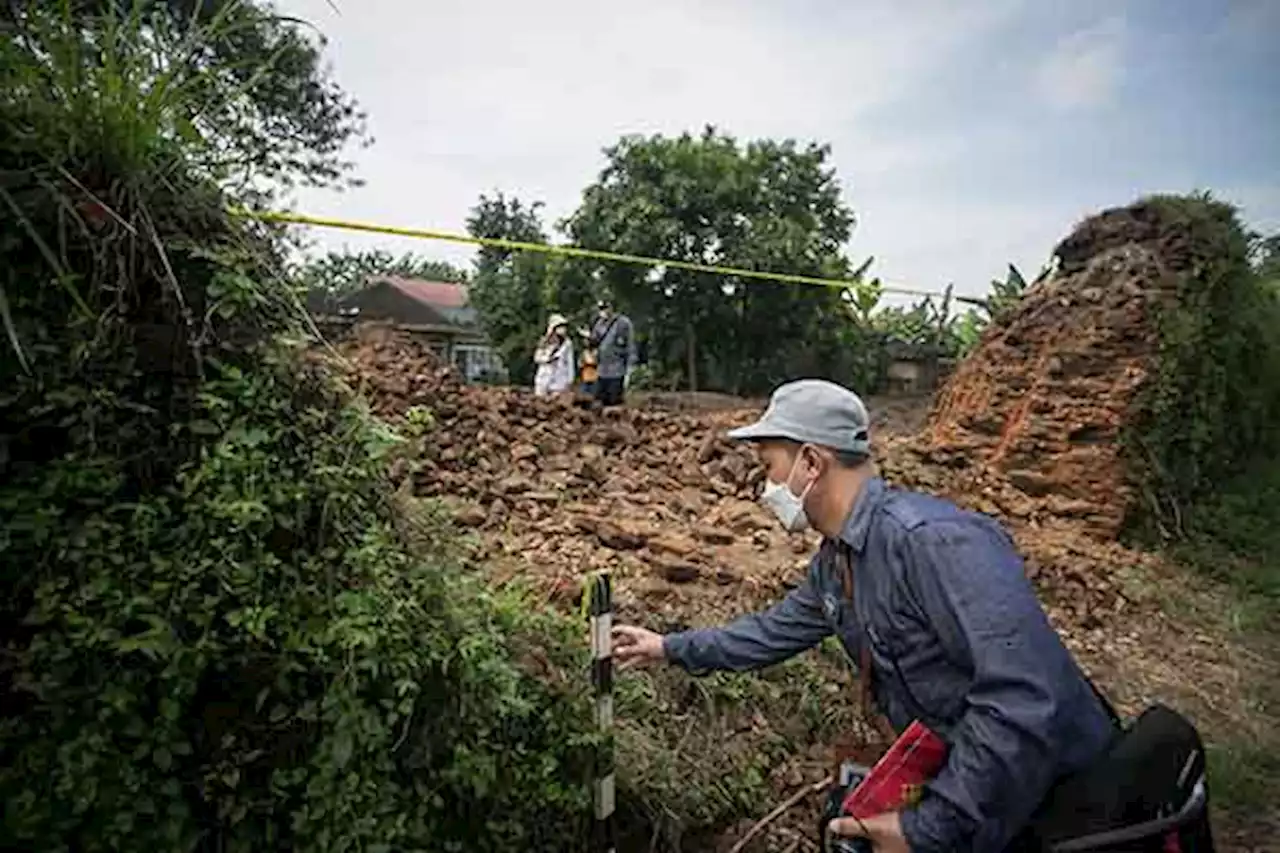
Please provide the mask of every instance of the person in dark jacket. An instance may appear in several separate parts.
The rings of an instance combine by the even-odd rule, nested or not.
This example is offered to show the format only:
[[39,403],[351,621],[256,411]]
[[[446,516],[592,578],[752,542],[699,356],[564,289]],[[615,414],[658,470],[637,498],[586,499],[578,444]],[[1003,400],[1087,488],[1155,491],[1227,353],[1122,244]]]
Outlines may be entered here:
[[588,346],[598,352],[598,377],[595,387],[595,395],[602,406],[619,406],[623,401],[627,381],[637,362],[637,349],[632,321],[626,315],[615,313],[609,301],[602,299],[597,303],[597,317],[590,332]]
[[[948,743],[948,761],[914,808],[859,821],[844,817],[831,822],[832,833],[869,838],[878,853],[1000,852],[1008,847],[1058,778],[1089,765],[1112,741],[1113,724],[1107,710],[1049,622],[1027,578],[1012,539],[994,520],[931,496],[890,488],[871,470],[868,411],[854,392],[826,381],[802,380],[778,388],[760,420],[729,435],[756,444],[768,477],[761,499],[788,531],[816,528],[825,538],[803,582],[772,607],[723,626],[662,635],[631,625],[614,628],[615,654],[622,668],[666,660],[698,674],[713,670],[748,670],[776,663],[812,647],[834,632],[854,661],[869,661],[873,702],[898,734],[917,718]],[[851,592],[841,575],[850,566]]]

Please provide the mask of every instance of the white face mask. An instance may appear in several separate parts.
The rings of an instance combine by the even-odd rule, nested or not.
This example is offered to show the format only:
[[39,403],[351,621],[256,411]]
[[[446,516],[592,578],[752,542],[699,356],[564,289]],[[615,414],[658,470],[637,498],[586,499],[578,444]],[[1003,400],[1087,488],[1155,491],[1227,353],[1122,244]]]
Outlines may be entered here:
[[792,533],[802,532],[810,526],[810,521],[804,509],[803,503],[812,486],[811,482],[799,496],[791,490],[789,483],[800,460],[798,455],[785,483],[767,481],[760,497],[761,503],[773,512],[785,529]]

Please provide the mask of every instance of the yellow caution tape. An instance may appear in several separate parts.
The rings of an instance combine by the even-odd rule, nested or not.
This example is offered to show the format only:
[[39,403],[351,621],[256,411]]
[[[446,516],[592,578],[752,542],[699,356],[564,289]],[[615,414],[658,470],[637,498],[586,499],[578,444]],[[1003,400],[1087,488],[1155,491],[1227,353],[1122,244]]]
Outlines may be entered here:
[[[874,287],[871,283],[858,279],[834,279],[737,268],[589,249],[573,246],[558,245],[473,236],[469,234],[373,224],[280,211],[255,211],[244,208],[232,208],[231,214],[263,221],[307,225],[478,245],[515,250],[651,266],[662,266],[691,271],[832,288],[865,290]],[[878,291],[906,295],[941,297],[943,293],[881,284]],[[984,300],[952,295],[957,301],[982,304]]]

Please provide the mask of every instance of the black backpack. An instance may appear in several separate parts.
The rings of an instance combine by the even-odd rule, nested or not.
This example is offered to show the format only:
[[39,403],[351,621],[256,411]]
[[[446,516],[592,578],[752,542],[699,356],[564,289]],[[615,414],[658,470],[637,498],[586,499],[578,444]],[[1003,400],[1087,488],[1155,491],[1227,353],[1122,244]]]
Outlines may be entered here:
[[1057,782],[1029,825],[1008,850],[1035,853],[1214,853],[1208,813],[1205,747],[1194,725],[1175,711],[1161,704],[1154,704],[1128,725],[1120,727],[1110,748],[1090,766]]

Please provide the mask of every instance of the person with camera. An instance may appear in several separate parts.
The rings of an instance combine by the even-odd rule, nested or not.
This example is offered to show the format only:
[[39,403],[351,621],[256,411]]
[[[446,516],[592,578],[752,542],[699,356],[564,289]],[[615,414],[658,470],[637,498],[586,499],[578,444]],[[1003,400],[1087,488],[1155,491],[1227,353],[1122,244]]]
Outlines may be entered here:
[[623,402],[627,381],[637,362],[637,348],[632,321],[624,314],[616,313],[607,299],[600,299],[597,304],[597,316],[588,337],[588,350],[595,354],[595,369],[597,376],[594,387],[595,398],[604,407],[619,405]]
[[772,607],[722,626],[661,635],[638,626],[620,625],[614,629],[614,655],[622,669],[666,661],[699,675],[714,670],[749,670],[774,664],[810,648],[834,633],[859,667],[872,703],[898,734],[917,719],[947,743],[947,761],[914,807],[861,819],[841,817],[829,824],[831,834],[867,838],[878,853],[1006,850],[1058,779],[1088,766],[1107,750],[1116,733],[1114,720],[1048,620],[1026,576],[1012,539],[994,520],[932,496],[890,488],[873,472],[867,408],[853,391],[823,380],[801,380],[778,387],[758,422],[730,432],[732,438],[754,443],[767,473],[761,500],[788,532],[815,528],[824,538],[804,580]]

